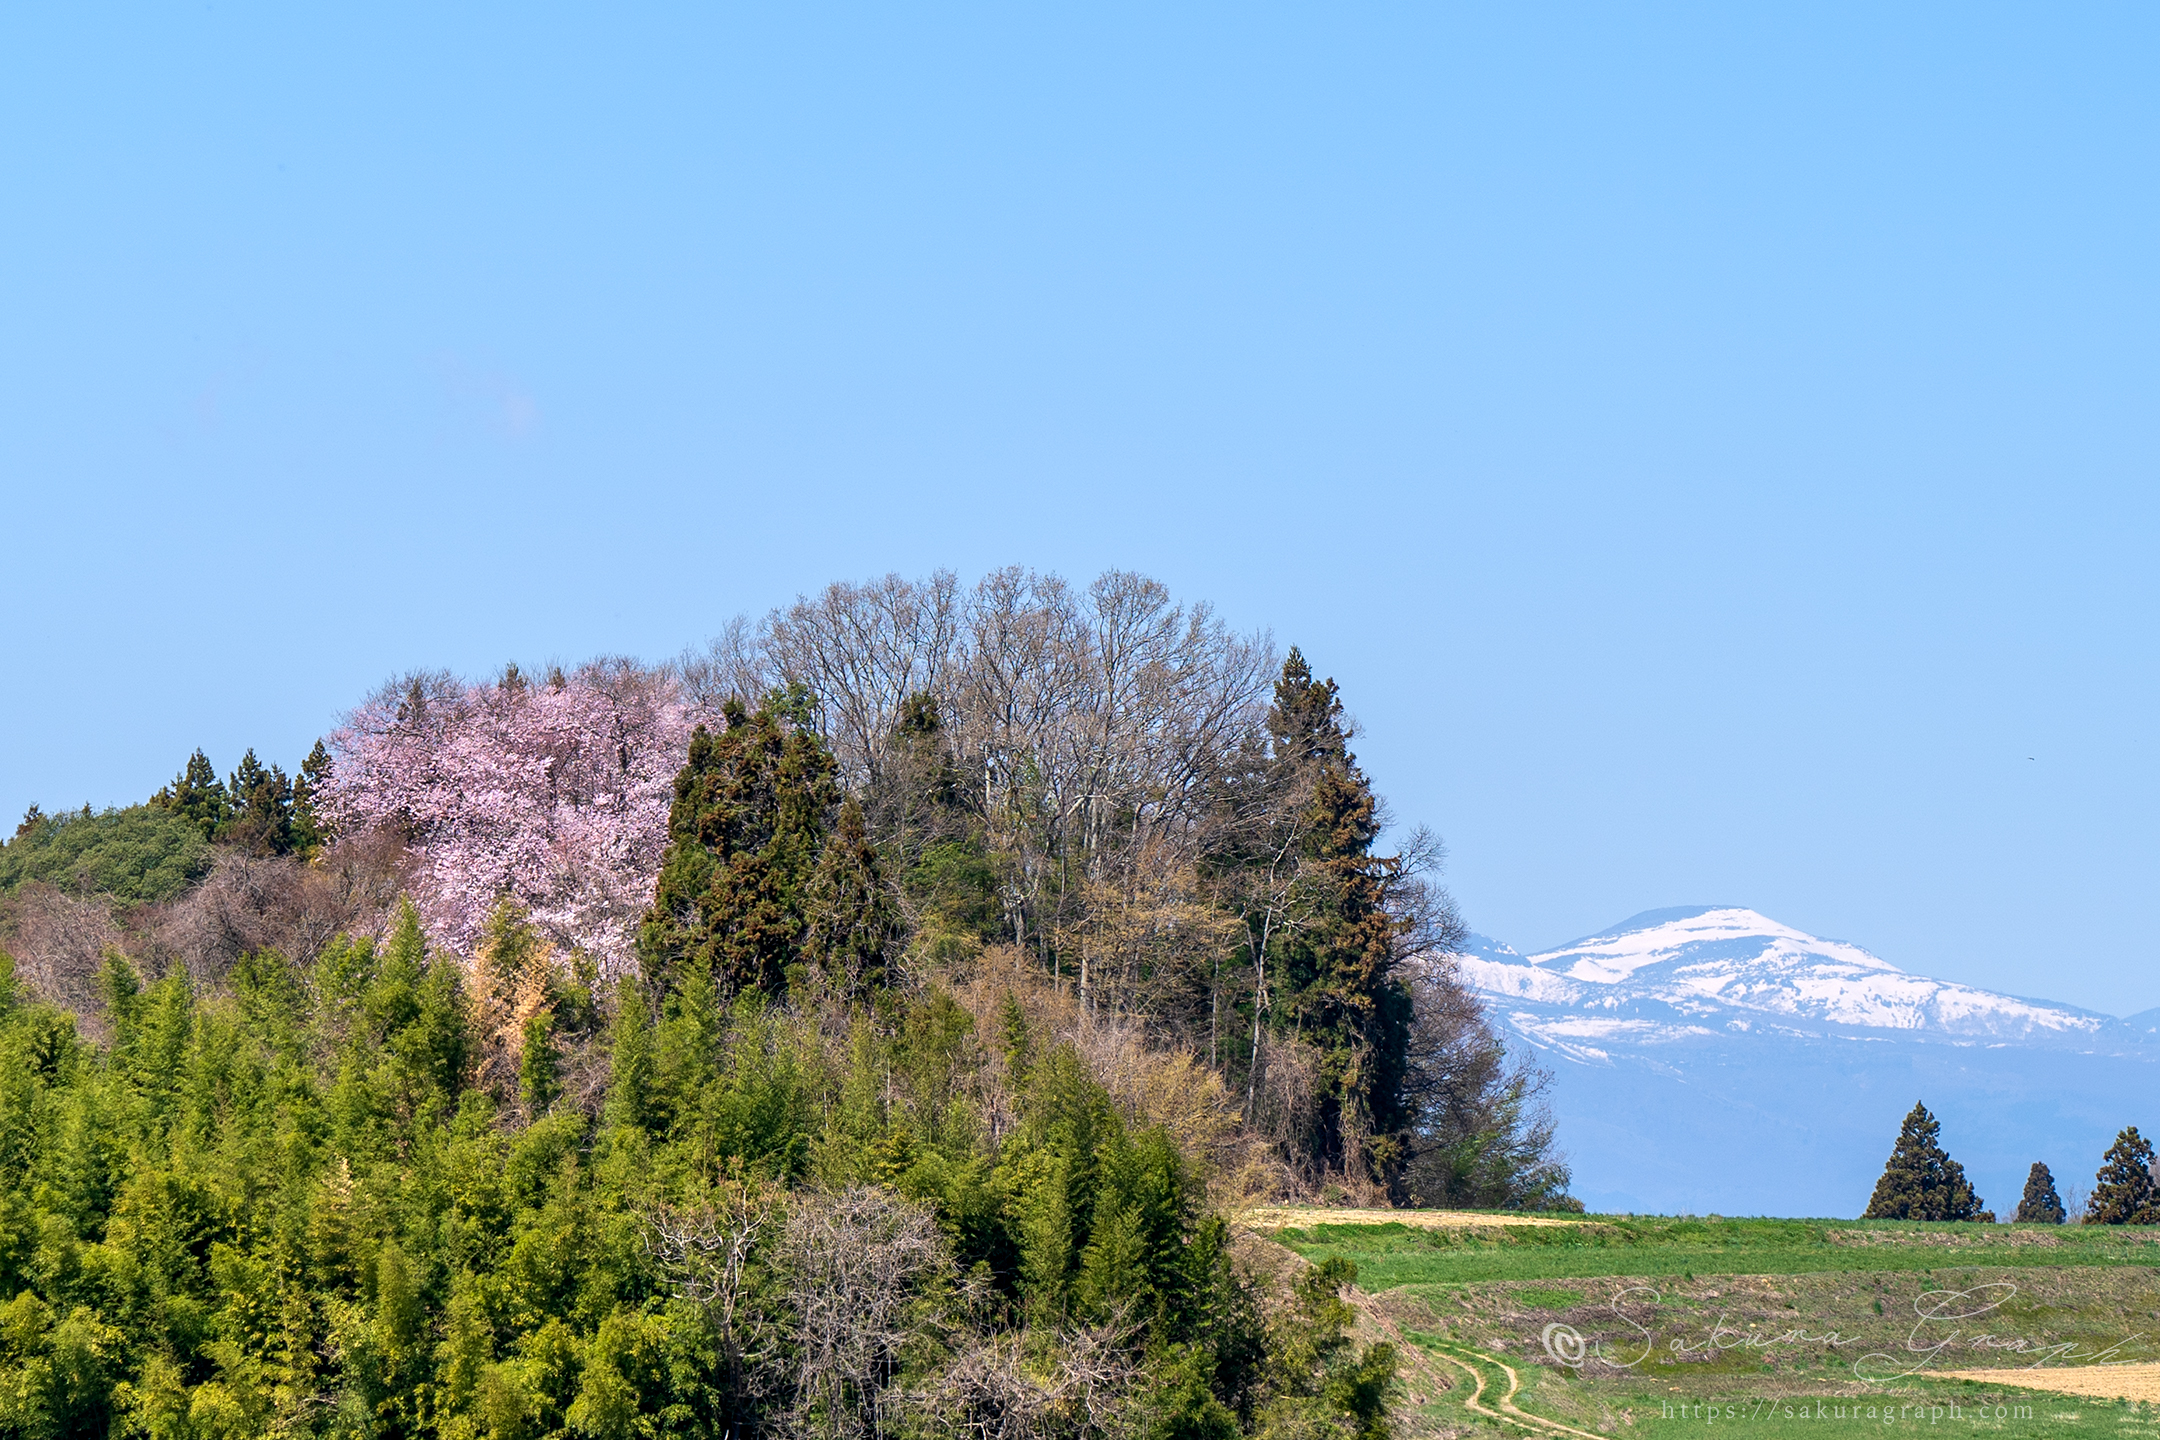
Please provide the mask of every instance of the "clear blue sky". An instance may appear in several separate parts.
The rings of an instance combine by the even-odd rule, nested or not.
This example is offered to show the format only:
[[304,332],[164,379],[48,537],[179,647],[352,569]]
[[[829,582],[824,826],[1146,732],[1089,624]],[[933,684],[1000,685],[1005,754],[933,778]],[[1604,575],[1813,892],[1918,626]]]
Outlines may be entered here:
[[1021,562],[1078,576],[1132,566],[1309,651],[1369,729],[1360,751],[1399,814],[1448,836],[1454,885],[1474,925],[1529,950],[1656,906],[1737,901],[1927,973],[2124,1012],[2160,1004],[2155,759],[2158,13],[2148,6],[1115,6],[215,6],[11,7],[0,21],[0,518],[9,592],[0,633],[0,811],[141,799],[201,744],[226,769],[248,744],[291,767],[342,709],[395,670],[623,652],[659,657],[832,578]]

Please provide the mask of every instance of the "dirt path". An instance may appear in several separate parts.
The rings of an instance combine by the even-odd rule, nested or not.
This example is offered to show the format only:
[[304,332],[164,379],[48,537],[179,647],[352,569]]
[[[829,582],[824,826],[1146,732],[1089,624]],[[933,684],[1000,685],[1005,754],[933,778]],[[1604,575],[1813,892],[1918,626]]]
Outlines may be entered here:
[[2108,1364],[2052,1369],[1972,1369],[1941,1372],[1943,1377],[2093,1398],[2108,1398],[2160,1403],[2160,1363]]
[[[1358,1317],[1357,1332],[1363,1341],[1384,1340],[1395,1346],[1399,1375],[1413,1407],[1444,1403],[1443,1396],[1463,1405],[1473,1415],[1529,1432],[1546,1440],[1609,1440],[1602,1436],[1524,1411],[1513,1402],[1523,1385],[1519,1373],[1502,1359],[1467,1347],[1429,1337],[1410,1341],[1371,1294],[1352,1285],[1342,1293]],[[1493,1216],[1453,1211],[1262,1207],[1243,1213],[1238,1220],[1249,1231],[1248,1242],[1294,1272],[1310,1268],[1310,1263],[1293,1251],[1262,1239],[1257,1232],[1288,1226],[1401,1223],[1422,1228],[1493,1227],[1511,1225],[1562,1225],[1582,1222],[1536,1217]],[[1467,1395],[1460,1393],[1461,1375],[1467,1375],[1472,1385]]]
[[[1514,1368],[1498,1358],[1466,1347],[1435,1341],[1426,1342],[1431,1353],[1473,1377],[1474,1389],[1465,1401],[1466,1409],[1503,1423],[1511,1423],[1541,1435],[1574,1437],[1578,1440],[1607,1440],[1602,1436],[1520,1410],[1512,1401],[1521,1388],[1520,1376]],[[1488,1390],[1497,1387],[1500,1392],[1489,1407],[1485,1402]]]
[[1520,1373],[1504,1360],[1468,1346],[1427,1336],[1412,1342],[1376,1302],[1373,1295],[1351,1285],[1342,1294],[1359,1317],[1358,1331],[1365,1339],[1383,1338],[1396,1348],[1400,1375],[1415,1406],[1441,1403],[1441,1397],[1458,1390],[1460,1381],[1447,1372],[1458,1371],[1469,1377],[1471,1390],[1455,1397],[1470,1413],[1552,1440],[1606,1440],[1609,1438],[1519,1409],[1513,1400],[1523,1387]]

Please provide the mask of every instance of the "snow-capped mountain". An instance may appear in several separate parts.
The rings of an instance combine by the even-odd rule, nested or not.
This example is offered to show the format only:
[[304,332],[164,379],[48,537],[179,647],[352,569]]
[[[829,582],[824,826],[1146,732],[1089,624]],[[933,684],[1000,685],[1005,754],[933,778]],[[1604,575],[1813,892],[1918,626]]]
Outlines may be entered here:
[[[2032,1159],[2045,1159],[2065,1183],[2083,1183],[2122,1124],[2160,1125],[2160,1011],[2122,1020],[2055,1002],[2017,997],[1911,974],[1854,944],[1815,937],[1738,906],[1647,911],[1603,932],[1530,957],[1479,936],[1456,962],[1504,1027],[1532,1047],[1556,1073],[1554,1101],[1580,1193],[1593,1207],[1830,1215],[1858,1213],[1912,1101],[1922,1099],[1943,1119],[1945,1143],[1968,1166],[1984,1195],[2012,1204]],[[1740,1162],[1746,1154],[1775,1154],[1768,1166]]]
[[1744,1032],[1765,1027],[1806,1034],[1852,1031],[1882,1031],[1975,1043],[2044,1043],[2113,1051],[2136,1046],[2150,1038],[2112,1017],[2052,1002],[2019,998],[1907,973],[1856,945],[1812,936],[1740,907],[1693,907],[1645,912],[1614,928],[1528,958],[1483,937],[1461,966],[1474,987],[1525,1012],[1516,1027],[1562,1046],[1622,1035],[1643,1043],[1722,1029]]

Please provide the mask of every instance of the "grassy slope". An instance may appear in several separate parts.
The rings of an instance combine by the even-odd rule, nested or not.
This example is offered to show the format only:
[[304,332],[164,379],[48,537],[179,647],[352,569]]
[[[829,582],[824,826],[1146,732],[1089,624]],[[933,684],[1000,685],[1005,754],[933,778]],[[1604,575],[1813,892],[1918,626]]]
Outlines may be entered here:
[[[1860,1428],[1962,1430],[2017,1437],[2160,1437],[2156,1408],[1928,1378],[1927,1369],[2031,1363],[2042,1346],[2075,1346],[2066,1359],[2160,1359],[2160,1230],[1903,1224],[1891,1222],[1626,1218],[1598,1219],[1577,1228],[1424,1231],[1398,1224],[1322,1226],[1276,1232],[1276,1240],[1310,1259],[1338,1253],[1354,1260],[1375,1311],[1456,1380],[1455,1390],[1420,1395],[1415,1427],[1440,1434],[1475,1429],[1567,1440],[1563,1432],[1537,1429],[1535,1416],[1592,1434],[1665,1438],[1736,1426],[1769,1439]],[[1491,1418],[1470,1412],[1465,1364],[1512,1366],[1523,1388],[1515,1401],[1533,1419]],[[1918,1318],[1930,1292],[1969,1290],[1997,1303],[1984,1316],[1958,1323]],[[1541,1337],[1549,1324],[1568,1325],[1592,1346],[1592,1362],[1579,1371],[1551,1363]],[[1855,1363],[1868,1354],[1899,1357],[1870,1374],[1917,1366],[1917,1372],[1869,1385],[1856,1376]],[[1597,1344],[1629,1366],[1599,1365]],[[2033,1350],[2023,1357],[2002,1347],[2021,1342]],[[1488,1368],[1489,1391],[1503,1378]]]
[[1363,1288],[1372,1290],[1510,1280],[1705,1274],[1792,1274],[1857,1271],[1915,1272],[1978,1264],[1994,1267],[2125,1265],[2160,1266],[2160,1232],[2144,1228],[1999,1226],[1834,1220],[1712,1220],[1626,1217],[1567,1227],[1432,1230],[1399,1225],[1325,1225],[1275,1232],[1274,1239],[1311,1259],[1342,1253],[1358,1263]]

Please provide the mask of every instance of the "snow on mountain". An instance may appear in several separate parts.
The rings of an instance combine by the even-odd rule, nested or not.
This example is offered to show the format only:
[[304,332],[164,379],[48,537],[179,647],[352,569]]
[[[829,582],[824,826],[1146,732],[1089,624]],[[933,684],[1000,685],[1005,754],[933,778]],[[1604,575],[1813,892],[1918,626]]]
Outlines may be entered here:
[[1996,1204],[2013,1203],[2030,1161],[2044,1158],[2059,1176],[2086,1176],[2122,1124],[2160,1125],[2153,1063],[2160,1060],[2160,1010],[2125,1021],[2051,1001],[2017,997],[1911,974],[1854,944],[1815,937],[1740,906],[1708,906],[1646,912],[1598,934],[1532,956],[1479,936],[1455,959],[1465,980],[1486,998],[1496,1020],[1556,1073],[1552,1098],[1581,1196],[1595,1208],[1831,1215],[1858,1214],[1907,1109],[1920,1098],[1943,1119],[1945,1141]]
[[1984,1043],[2052,1039],[2079,1046],[2132,1043],[2120,1020],[2070,1006],[2015,997],[1909,974],[1854,944],[1815,937],[1744,908],[1727,906],[1648,911],[1599,934],[1527,958],[1487,941],[1461,962],[1470,983],[1495,998],[1654,1017],[1665,1011],[1690,1031],[1711,1024],[1744,1029],[1755,1023],[1917,1032]]
[[1528,961],[1512,948],[1483,936],[1471,935],[1469,950],[1456,958],[1460,970],[1473,987],[1490,996],[1539,1001],[1556,1004],[1574,1004],[1582,998],[1585,986],[1564,976],[1531,966]]

